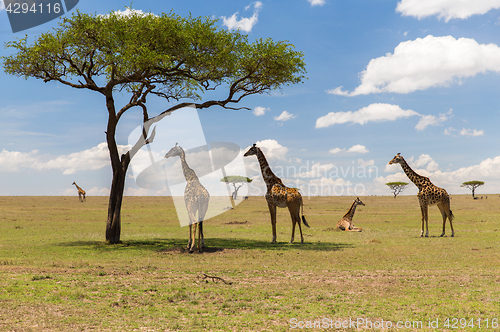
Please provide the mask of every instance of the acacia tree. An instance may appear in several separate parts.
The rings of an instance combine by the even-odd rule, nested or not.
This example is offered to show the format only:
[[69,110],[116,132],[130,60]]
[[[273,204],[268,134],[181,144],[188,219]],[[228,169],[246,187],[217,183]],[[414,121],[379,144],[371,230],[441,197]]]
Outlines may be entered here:
[[[16,50],[14,54],[3,58],[5,72],[12,75],[38,78],[45,82],[54,81],[76,89],[88,89],[105,97],[105,109],[108,114],[106,137],[113,173],[109,199],[106,229],[106,239],[108,243],[119,243],[121,230],[121,209],[127,169],[131,160],[140,148],[152,142],[155,133],[153,124],[172,112],[189,105],[201,109],[216,106],[231,109],[246,96],[270,92],[283,86],[302,82],[305,69],[302,52],[297,51],[287,42],[268,39],[249,42],[247,36],[240,33],[227,31],[217,26],[217,20],[206,17],[180,17],[172,13],[156,15],[131,11],[130,16],[114,12],[107,15],[95,15],[76,12],[69,18],[64,18],[58,27],[41,35],[29,45],[27,37],[6,43],[7,47]],[[130,150],[120,155],[115,136],[117,126],[124,113],[138,106],[143,114],[143,134]],[[150,116],[146,103],[150,96],[164,98],[168,108],[154,116]],[[205,91],[226,89],[224,94],[217,93],[216,98],[203,101],[201,96]],[[130,100],[123,105],[116,105],[114,97],[117,92],[130,95]]]
[[405,189],[408,184],[409,183],[401,182],[390,182],[385,184],[393,191],[394,198]]
[[476,181],[470,181],[462,183],[461,187],[465,187],[471,190],[472,192],[472,196],[474,199],[475,191],[479,186],[485,185],[483,181],[479,181],[475,180]]
[[234,185],[233,186],[234,190],[232,194],[233,199],[236,200],[237,198],[237,194],[239,190],[245,183],[249,183],[253,181],[253,180],[247,177],[241,176],[236,176],[232,175],[234,176],[226,176],[219,181],[224,182]]

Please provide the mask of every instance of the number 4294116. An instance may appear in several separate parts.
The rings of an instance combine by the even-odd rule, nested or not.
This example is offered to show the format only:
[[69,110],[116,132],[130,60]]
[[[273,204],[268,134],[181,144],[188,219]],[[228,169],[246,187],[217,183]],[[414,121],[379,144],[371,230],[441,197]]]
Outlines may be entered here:
[[50,14],[51,13],[58,13],[61,11],[61,7],[59,3],[50,4],[50,3],[44,5],[43,3],[37,4],[32,4],[31,6],[27,3],[9,3],[9,5],[5,8],[8,13],[15,14],[25,14],[29,12],[34,14],[39,13],[39,14],[46,13]]
[[479,318],[475,319],[473,318],[469,319],[461,318],[462,319],[454,318],[447,318],[444,322],[444,327],[454,329],[462,328],[460,329],[469,328],[487,328],[485,329],[491,328],[495,329],[499,327],[498,318],[488,319],[489,318],[483,319]]

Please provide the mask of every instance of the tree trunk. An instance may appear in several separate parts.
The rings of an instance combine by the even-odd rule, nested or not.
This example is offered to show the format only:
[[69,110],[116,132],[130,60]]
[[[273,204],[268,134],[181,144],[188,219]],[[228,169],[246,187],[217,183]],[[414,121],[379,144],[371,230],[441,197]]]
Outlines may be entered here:
[[124,170],[120,167],[121,168],[113,171],[113,177],[109,199],[108,210],[108,214],[106,228],[106,241],[111,244],[120,243],[121,225],[121,208],[125,184],[126,170]]

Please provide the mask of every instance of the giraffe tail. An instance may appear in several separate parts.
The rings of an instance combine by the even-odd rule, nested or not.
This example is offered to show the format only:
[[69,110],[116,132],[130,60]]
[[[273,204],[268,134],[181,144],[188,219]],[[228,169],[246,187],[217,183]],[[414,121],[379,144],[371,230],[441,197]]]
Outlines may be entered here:
[[303,224],[309,228],[310,228],[310,227],[305,218],[303,214],[302,216],[302,220]]
[[454,218],[455,218],[450,208],[449,213],[449,218],[451,222]]
[[303,202],[301,199],[301,201],[302,217],[302,219],[301,217],[303,223],[306,227],[310,228],[309,224],[307,222],[303,213]]

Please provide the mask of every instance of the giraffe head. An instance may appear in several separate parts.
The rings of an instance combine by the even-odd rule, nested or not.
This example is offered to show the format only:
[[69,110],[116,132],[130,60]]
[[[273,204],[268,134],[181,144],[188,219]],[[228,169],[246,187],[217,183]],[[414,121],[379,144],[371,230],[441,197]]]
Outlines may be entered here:
[[164,157],[165,158],[173,157],[177,156],[181,156],[183,151],[183,150],[179,145],[178,147],[178,143],[176,143],[176,145],[171,149],[167,153]]
[[358,196],[355,201],[354,199],[354,202],[357,204],[355,205],[360,205],[365,206],[365,205],[359,198]]
[[252,147],[250,147],[250,148],[244,155],[245,157],[253,155],[257,155],[259,148],[255,146],[257,145],[255,144],[254,143]]
[[403,158],[400,154],[399,152],[390,162],[389,160],[389,165],[395,164],[398,163],[402,164],[400,163],[404,160]]

